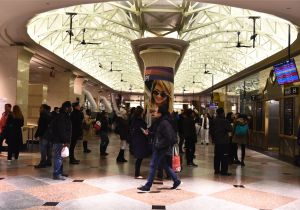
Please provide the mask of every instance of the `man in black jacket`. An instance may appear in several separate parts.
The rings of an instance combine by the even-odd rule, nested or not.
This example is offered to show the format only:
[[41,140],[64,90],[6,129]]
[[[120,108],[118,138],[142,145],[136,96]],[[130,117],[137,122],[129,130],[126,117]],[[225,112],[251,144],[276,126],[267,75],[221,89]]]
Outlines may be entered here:
[[[147,181],[145,185],[137,188],[141,191],[149,191],[153,183],[154,177],[159,164],[161,163],[168,174],[172,178],[173,182],[173,187],[170,189],[176,189],[181,183],[180,179],[177,176],[171,167],[166,163],[166,157],[176,142],[176,133],[172,125],[172,119],[170,119],[170,115],[168,112],[168,107],[164,106],[160,106],[156,112],[155,112],[153,117],[157,118],[155,127],[153,131],[154,139],[154,150],[151,158],[149,175]],[[146,129],[143,134],[149,135],[149,133]]]
[[52,136],[54,155],[54,164],[53,179],[58,180],[64,180],[63,173],[63,159],[61,156],[62,149],[68,144],[70,143],[72,131],[72,124],[70,118],[70,112],[72,111],[72,107],[70,101],[67,101],[62,104],[62,106],[58,115],[50,124],[52,130],[53,136]]
[[186,116],[183,120],[183,133],[185,141],[186,151],[187,166],[190,167],[196,167],[199,166],[195,164],[193,160],[194,159],[195,151],[195,145],[197,141],[197,137],[193,112],[191,109],[187,109],[189,110],[186,110]]
[[[224,109],[223,108],[219,108],[216,110],[217,114],[217,118],[213,119],[210,127],[210,131],[212,138],[213,143],[215,144],[214,155],[214,166],[215,174],[220,174],[226,176],[232,175],[228,172],[228,160],[229,138],[229,133],[232,132],[232,127],[229,122],[225,119]],[[220,171],[220,167],[221,165],[221,169]]]
[[84,116],[81,110],[81,108],[78,102],[76,102],[72,104],[73,108],[73,110],[70,117],[71,117],[72,125],[72,134],[70,148],[70,153],[69,160],[70,164],[79,164],[80,161],[75,159],[74,152],[77,141],[82,137],[83,133],[82,127]]
[[41,155],[41,159],[39,164],[34,166],[36,168],[44,168],[48,166],[51,166],[52,152],[52,144],[48,139],[44,138],[44,135],[46,131],[51,120],[50,110],[49,109],[50,107],[46,104],[42,104],[40,108],[40,116],[38,122],[38,126],[37,130],[35,134],[35,138],[38,139],[39,139],[40,151]]

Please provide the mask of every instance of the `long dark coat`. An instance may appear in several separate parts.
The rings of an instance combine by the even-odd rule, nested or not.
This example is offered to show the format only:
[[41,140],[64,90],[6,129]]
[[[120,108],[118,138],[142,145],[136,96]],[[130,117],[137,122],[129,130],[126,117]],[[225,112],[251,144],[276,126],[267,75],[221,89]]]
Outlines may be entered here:
[[139,118],[136,118],[131,124],[130,130],[133,149],[133,151],[135,158],[144,158],[148,157],[151,153],[151,147],[150,143],[147,138],[142,131],[141,128],[146,129],[147,129],[147,126],[143,119]]
[[129,128],[129,121],[126,119],[124,119],[120,117],[118,117],[117,120],[119,131],[120,138],[121,140],[125,140],[128,141],[128,140],[129,134],[128,136]]
[[22,128],[24,124],[24,120],[23,118],[21,119],[15,118],[10,114],[8,117],[6,125],[4,130],[7,144],[10,146],[15,147],[21,147],[21,146],[23,143],[22,132]]
[[83,131],[82,126],[84,117],[83,113],[79,110],[74,109],[71,114],[70,116],[72,124],[72,138],[73,140],[77,140],[83,135]]

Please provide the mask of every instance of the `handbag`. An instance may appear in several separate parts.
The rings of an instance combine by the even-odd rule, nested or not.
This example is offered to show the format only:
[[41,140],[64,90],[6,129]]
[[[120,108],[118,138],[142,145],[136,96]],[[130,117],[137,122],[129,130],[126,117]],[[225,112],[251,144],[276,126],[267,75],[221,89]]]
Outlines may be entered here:
[[181,171],[181,167],[180,158],[178,151],[176,147],[176,145],[173,146],[172,161],[172,168],[175,172],[179,172]]
[[61,157],[63,157],[64,158],[69,156],[69,148],[66,146],[65,145],[62,149],[61,153]]

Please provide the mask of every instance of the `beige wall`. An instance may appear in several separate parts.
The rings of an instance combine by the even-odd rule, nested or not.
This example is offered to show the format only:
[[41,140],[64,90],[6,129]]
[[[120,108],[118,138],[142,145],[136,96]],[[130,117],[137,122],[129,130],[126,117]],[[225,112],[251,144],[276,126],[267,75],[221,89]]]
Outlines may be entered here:
[[37,124],[37,123],[39,116],[39,109],[42,103],[47,103],[47,86],[42,84],[31,84],[29,85],[28,102],[29,100],[28,107],[28,123],[31,124]]

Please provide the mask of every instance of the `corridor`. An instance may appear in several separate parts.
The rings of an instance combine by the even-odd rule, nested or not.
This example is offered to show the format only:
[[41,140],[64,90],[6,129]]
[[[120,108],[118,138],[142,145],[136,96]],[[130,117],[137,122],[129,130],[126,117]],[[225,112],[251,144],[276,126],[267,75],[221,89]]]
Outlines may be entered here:
[[[119,138],[111,133],[108,150],[109,154],[106,159],[99,159],[99,145],[96,139],[90,143],[92,151],[90,154],[83,154],[80,142],[76,151],[77,156],[81,161],[79,165],[70,165],[66,160],[64,164],[64,172],[70,175],[65,181],[52,180],[52,168],[40,169],[34,169],[33,165],[39,163],[39,154],[36,150],[38,145],[33,145],[32,151],[20,154],[20,159],[7,162],[5,152],[0,155],[0,209],[78,209],[93,209],[110,210],[114,209],[131,210],[164,209],[172,210],[187,209],[191,210],[208,209],[228,209],[232,210],[239,209],[245,210],[256,209],[273,209],[298,210],[300,205],[300,169],[292,165],[250,150],[246,150],[246,166],[242,168],[232,164],[229,171],[234,174],[229,177],[214,175],[213,165],[213,146],[197,145],[196,158],[197,168],[186,167],[183,160],[183,170],[179,175],[184,183],[176,190],[169,190],[173,182],[169,180],[156,181],[150,193],[140,193],[136,188],[145,183],[145,179],[140,180],[134,179],[134,158],[127,153],[128,164],[115,164],[119,146]],[[146,177],[150,160],[146,160],[141,168],[142,176]]]

